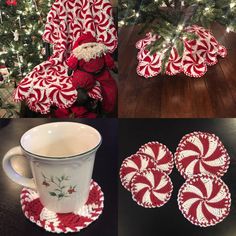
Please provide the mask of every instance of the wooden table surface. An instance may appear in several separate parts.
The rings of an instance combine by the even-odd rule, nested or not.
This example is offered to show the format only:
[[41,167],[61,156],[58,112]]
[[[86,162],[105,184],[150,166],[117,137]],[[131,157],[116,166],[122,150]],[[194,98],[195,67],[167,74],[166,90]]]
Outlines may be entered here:
[[[90,226],[78,233],[72,234],[70,235],[91,236],[117,236],[117,187],[118,182],[117,171],[117,156],[118,152],[117,145],[117,123],[116,119],[80,120],[75,121],[89,124],[99,130],[103,138],[103,142],[97,153],[93,175],[94,180],[100,185],[104,193],[105,200],[104,203],[105,205],[103,213],[97,221],[93,222]],[[29,236],[57,235],[55,234],[46,232],[46,231],[26,219],[22,212],[20,202],[20,192],[22,187],[16,184],[9,179],[0,167],[0,192],[1,196],[0,207],[0,236],[22,236],[31,235]],[[27,130],[37,125],[52,121],[53,120],[39,119],[28,119],[8,120],[0,119],[0,141],[1,145],[0,152],[1,159],[8,150],[13,147],[19,145],[19,140],[22,134]],[[14,160],[13,165],[18,172],[27,176],[30,176],[30,172],[26,162],[22,159],[18,159],[16,164]]]
[[186,134],[195,131],[201,131],[214,133],[220,138],[228,152],[230,157],[230,165],[226,174],[222,177],[223,181],[227,184],[231,193],[231,209],[227,218],[222,222],[212,227],[202,228],[191,224],[182,214],[178,208],[177,200],[177,196],[179,189],[185,181],[175,167],[170,175],[173,185],[173,192],[170,200],[163,206],[159,208],[147,209],[139,206],[133,201],[130,193],[119,183],[119,236],[236,236],[236,119],[147,119],[132,119],[134,120],[121,119],[119,122],[119,161],[120,165],[126,157],[136,152],[141,145],[150,141],[158,141],[166,145],[174,153],[180,140]]
[[119,117],[126,118],[181,118],[193,117],[198,118],[207,117],[236,117],[236,33],[226,33],[223,27],[215,24],[211,29],[218,41],[222,43],[228,50],[228,54],[226,58],[219,58],[219,63],[213,66],[208,66],[208,72],[201,78],[191,78],[181,74],[174,76],[166,76],[160,75],[148,80],[137,75],[136,71],[137,63],[136,56],[138,52],[134,45],[138,40],[143,38],[145,34],[137,35],[141,26],[132,26],[120,28],[119,37],[119,77],[120,81],[119,86]]

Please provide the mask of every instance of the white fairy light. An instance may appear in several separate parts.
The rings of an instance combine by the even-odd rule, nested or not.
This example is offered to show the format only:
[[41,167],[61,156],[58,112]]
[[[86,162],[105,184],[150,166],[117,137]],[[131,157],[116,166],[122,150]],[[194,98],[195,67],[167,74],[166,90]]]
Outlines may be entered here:
[[168,36],[166,39],[167,44],[168,43],[170,42],[170,38]]
[[231,9],[235,7],[236,5],[236,3],[235,2],[231,2],[229,5]]
[[206,6],[205,11],[209,11],[210,9],[211,8],[207,7]]
[[226,30],[227,34],[228,33],[231,31],[231,27],[227,27]]
[[180,25],[178,25],[177,29],[178,31],[182,31],[184,27],[181,23]]
[[139,13],[136,13],[135,17],[136,16],[137,19],[140,15]]
[[125,25],[125,21],[123,20],[121,20],[120,23],[121,25]]

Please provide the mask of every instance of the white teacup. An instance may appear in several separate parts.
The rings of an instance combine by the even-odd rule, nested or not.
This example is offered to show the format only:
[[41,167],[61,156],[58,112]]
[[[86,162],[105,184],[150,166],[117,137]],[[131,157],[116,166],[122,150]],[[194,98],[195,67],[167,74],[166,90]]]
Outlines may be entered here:
[[[48,209],[58,213],[65,213],[78,211],[86,202],[88,197],[90,184],[91,181],[95,156],[97,150],[101,144],[102,139],[100,133],[95,129],[85,124],[70,122],[57,122],[44,124],[31,129],[24,133],[20,141],[20,146],[15,147],[7,152],[3,159],[3,168],[10,179],[21,185],[37,190],[42,204]],[[11,161],[12,157],[19,156],[26,157],[30,163],[31,169],[33,175],[32,179],[21,176],[12,168]]]

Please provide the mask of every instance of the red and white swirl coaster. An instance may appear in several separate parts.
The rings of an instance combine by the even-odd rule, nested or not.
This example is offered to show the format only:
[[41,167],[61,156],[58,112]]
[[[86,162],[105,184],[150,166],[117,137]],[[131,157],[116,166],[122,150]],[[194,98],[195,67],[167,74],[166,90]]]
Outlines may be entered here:
[[171,173],[174,166],[173,154],[170,151],[165,145],[158,142],[150,142],[145,144],[138,150],[137,154],[139,154],[143,156],[146,156],[151,158],[156,162],[157,168],[163,171],[167,174],[169,175]]
[[182,138],[178,146],[177,150],[175,154],[175,163],[177,168],[183,177],[186,178],[190,177],[193,175],[202,173],[211,174],[215,175],[219,177],[223,176],[226,172],[229,166],[230,162],[230,158],[225,148],[222,143],[216,135],[207,133],[199,132],[195,132],[186,135]]
[[78,232],[89,225],[99,217],[102,213],[104,205],[104,196],[102,191],[99,185],[93,180],[91,183],[89,196],[87,202],[78,212],[68,213],[62,214],[53,212],[44,207],[40,202],[38,194],[33,190],[27,188],[23,188],[20,196],[21,200],[22,209],[24,214],[29,220],[48,231],[55,233],[59,233]]
[[156,166],[155,161],[150,158],[145,156],[137,155],[139,154],[134,154],[124,160],[121,166],[120,171],[120,177],[122,185],[128,190],[130,191],[131,189],[131,181],[132,179],[136,174],[141,172],[146,169],[151,168],[156,168]]
[[136,174],[133,178],[131,182],[131,191],[133,199],[140,205],[146,208],[151,208],[160,207],[164,205],[170,198],[173,190],[173,186],[170,177],[162,171],[157,169],[147,169],[140,173]]
[[193,224],[203,227],[212,226],[222,221],[226,218],[230,211],[231,199],[228,187],[221,179],[212,175],[200,174],[194,176],[186,181],[182,186],[179,191],[178,196],[178,202],[179,208],[184,216],[186,218]]

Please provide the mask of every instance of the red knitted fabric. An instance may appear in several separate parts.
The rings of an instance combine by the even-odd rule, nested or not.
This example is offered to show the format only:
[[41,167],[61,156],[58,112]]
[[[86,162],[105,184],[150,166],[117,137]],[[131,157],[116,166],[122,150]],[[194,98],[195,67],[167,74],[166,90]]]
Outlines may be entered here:
[[102,213],[104,205],[104,196],[102,191],[99,185],[94,181],[91,182],[89,197],[85,205],[77,212],[67,213],[63,214],[50,211],[41,204],[38,194],[34,191],[27,188],[23,188],[21,195],[21,203],[23,212],[28,219],[34,223],[48,231],[56,233],[78,232],[82,229],[86,227],[98,218]]

